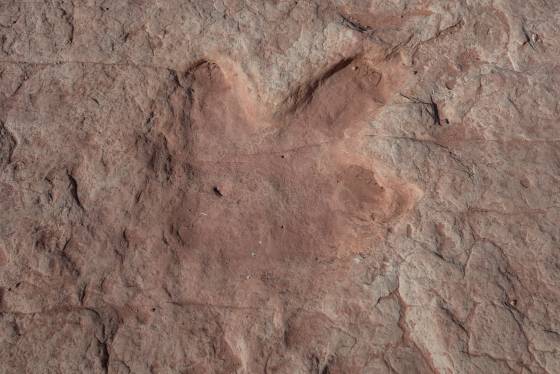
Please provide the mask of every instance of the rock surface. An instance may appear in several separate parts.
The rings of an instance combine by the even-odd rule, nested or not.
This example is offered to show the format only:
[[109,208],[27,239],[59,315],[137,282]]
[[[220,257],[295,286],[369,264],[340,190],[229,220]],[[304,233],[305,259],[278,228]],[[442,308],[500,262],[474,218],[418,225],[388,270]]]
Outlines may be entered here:
[[219,1],[147,0],[2,0],[0,12],[0,373],[560,373],[560,3],[553,0],[223,0]]

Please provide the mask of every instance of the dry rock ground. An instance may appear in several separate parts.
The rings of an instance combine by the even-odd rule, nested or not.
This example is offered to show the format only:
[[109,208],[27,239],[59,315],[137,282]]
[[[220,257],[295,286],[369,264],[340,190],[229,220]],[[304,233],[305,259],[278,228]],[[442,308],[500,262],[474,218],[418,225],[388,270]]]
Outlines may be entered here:
[[560,2],[553,0],[199,0],[1,0],[0,9],[0,373],[560,373]]

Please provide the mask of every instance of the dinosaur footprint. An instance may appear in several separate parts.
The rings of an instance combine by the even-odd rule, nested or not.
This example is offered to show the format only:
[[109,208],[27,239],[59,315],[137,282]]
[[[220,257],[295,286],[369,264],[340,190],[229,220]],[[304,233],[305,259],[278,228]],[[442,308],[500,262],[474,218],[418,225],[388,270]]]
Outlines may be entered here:
[[196,182],[196,187],[191,199],[196,211],[188,236],[192,247],[211,256],[227,256],[229,266],[243,266],[257,251],[269,261],[305,260],[339,257],[371,247],[372,240],[383,234],[391,223],[410,210],[419,196],[419,191],[412,185],[391,176],[391,172],[359,153],[366,146],[360,134],[366,126],[364,121],[376,115],[402,83],[403,70],[397,61],[371,61],[361,57],[343,61],[314,80],[294,90],[284,104],[284,109],[267,120],[258,120],[248,115],[250,102],[235,86],[241,83],[212,63],[203,63],[192,74],[192,97],[190,154]]

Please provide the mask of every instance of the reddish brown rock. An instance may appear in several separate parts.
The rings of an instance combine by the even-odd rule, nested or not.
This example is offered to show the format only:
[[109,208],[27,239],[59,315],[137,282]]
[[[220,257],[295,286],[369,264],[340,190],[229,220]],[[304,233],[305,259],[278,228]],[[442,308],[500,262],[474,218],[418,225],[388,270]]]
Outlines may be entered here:
[[38,1],[7,1],[0,6],[0,373],[560,373],[559,151],[559,5],[552,1],[376,1]]

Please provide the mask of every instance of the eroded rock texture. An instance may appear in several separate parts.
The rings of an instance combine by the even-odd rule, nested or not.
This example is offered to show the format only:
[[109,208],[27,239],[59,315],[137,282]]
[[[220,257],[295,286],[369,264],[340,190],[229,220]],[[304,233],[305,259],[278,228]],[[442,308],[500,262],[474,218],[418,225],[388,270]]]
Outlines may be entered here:
[[0,12],[0,373],[560,373],[560,65],[560,3],[553,0],[285,0],[162,1],[140,0],[2,0]]

